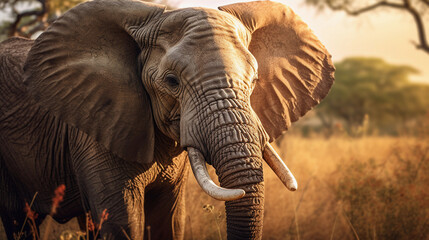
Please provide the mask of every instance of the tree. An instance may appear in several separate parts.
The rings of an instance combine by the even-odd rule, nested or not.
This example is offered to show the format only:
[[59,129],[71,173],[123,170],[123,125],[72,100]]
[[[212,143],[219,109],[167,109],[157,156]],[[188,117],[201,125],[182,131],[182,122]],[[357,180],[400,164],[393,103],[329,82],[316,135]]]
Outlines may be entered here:
[[[64,12],[78,4],[88,0],[0,0],[0,11],[4,12],[8,12],[12,19],[11,21],[6,20],[0,23],[0,40],[12,36],[17,36],[30,37],[39,31],[43,31]],[[151,2],[155,2],[166,5],[170,9],[174,8],[174,5],[168,4],[168,0],[152,0]]]
[[343,11],[352,16],[357,16],[364,13],[371,12],[382,8],[389,9],[395,9],[410,14],[413,18],[418,31],[418,37],[419,41],[418,43],[414,43],[417,48],[429,54],[429,47],[425,27],[426,22],[429,18],[429,0],[376,0],[372,1],[352,0],[305,0],[308,4],[317,6],[322,9],[327,7],[335,11]]
[[[0,0],[0,10],[4,12],[8,12],[12,19],[11,21],[2,21],[0,28],[1,34],[5,36],[18,36],[29,37],[38,31],[42,31],[59,16],[68,9],[85,0]],[[20,10],[24,8],[26,10]]]
[[387,63],[381,59],[377,58],[348,58],[336,64],[336,81],[331,91],[326,98],[320,105],[317,110],[317,114],[326,127],[332,127],[334,119],[340,119],[345,123],[345,127],[350,131],[356,129],[369,119],[371,127],[385,133],[394,134],[398,132],[398,129],[413,121],[423,116],[429,112],[429,85],[413,83],[409,82],[409,75],[417,73],[417,70],[409,66],[394,65]]

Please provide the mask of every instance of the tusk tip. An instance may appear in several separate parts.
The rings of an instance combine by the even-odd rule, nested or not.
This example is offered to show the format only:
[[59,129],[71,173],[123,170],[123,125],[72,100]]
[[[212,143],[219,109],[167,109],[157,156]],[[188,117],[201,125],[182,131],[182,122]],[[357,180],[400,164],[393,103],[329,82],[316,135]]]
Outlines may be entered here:
[[265,149],[263,153],[263,156],[265,160],[270,167],[279,178],[284,185],[285,185],[288,190],[292,191],[296,191],[298,187],[297,181],[282,159],[279,156],[271,145],[271,144],[267,143]]
[[220,187],[215,184],[211,179],[207,171],[206,164],[204,158],[199,150],[195,149],[196,148],[188,147],[188,153],[189,159],[193,173],[198,183],[201,187],[203,191],[207,193],[210,196],[218,200],[225,201],[230,201],[239,199],[243,197],[246,193],[243,189],[229,189]]
[[226,190],[230,192],[229,196],[224,196],[216,199],[223,201],[229,201],[236,200],[241,198],[245,195],[245,191],[242,189],[228,189]]
[[297,184],[297,182],[295,181],[293,182],[288,184],[287,187],[290,191],[296,191],[298,187]]
[[238,195],[239,198],[241,198],[245,195],[245,191],[242,189],[236,189],[239,190],[240,193]]

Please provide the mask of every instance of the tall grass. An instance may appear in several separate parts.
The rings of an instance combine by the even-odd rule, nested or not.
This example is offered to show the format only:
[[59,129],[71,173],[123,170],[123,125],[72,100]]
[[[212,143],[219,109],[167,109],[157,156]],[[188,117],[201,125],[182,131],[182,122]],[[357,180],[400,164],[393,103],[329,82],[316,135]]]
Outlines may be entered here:
[[[429,239],[429,157],[429,138],[416,138],[370,137],[352,138],[345,136],[326,138],[314,136],[309,139],[294,135],[288,135],[275,146],[298,180],[299,188],[296,192],[288,192],[267,165],[263,165],[266,191],[263,239],[269,239],[417,239]],[[185,239],[226,239],[226,229],[224,204],[209,197],[200,188],[193,177],[190,177],[187,187],[186,198],[187,210]],[[70,224],[65,226],[66,231],[58,225],[54,225],[50,239],[59,239],[60,233],[77,230],[77,224],[75,220]],[[209,173],[216,179],[213,169]],[[4,239],[6,235],[0,235],[0,239]]]
[[429,170],[429,146],[418,143],[405,149],[401,146],[394,147],[391,157],[380,161],[373,159],[352,162],[341,167],[345,169],[339,174],[335,191],[337,199],[343,203],[343,208],[346,215],[355,227],[358,234],[363,239],[423,239],[429,235],[429,195],[427,191],[429,184],[429,178],[427,174]]
[[[322,137],[305,138],[297,136],[288,136],[276,146],[282,157],[295,175],[300,185],[297,192],[289,192],[265,164],[264,169],[266,195],[263,239],[270,239],[429,239],[429,191],[426,190],[429,185],[429,143],[428,139],[380,137],[364,137],[360,138],[336,137],[327,139]],[[218,239],[215,223],[205,216],[203,208],[204,204],[210,204],[223,211],[222,203],[209,199],[200,189],[194,179],[190,177],[187,195],[188,225],[192,227],[192,237],[189,227],[187,228],[186,239]],[[225,218],[222,218],[222,234],[225,234]],[[213,178],[217,178],[211,170]]]

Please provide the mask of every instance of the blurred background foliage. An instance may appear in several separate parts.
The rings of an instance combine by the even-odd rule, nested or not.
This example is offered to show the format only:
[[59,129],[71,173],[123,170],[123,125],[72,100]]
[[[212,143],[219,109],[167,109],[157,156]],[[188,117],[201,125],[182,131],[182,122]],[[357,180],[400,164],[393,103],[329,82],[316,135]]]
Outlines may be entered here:
[[44,30],[64,12],[74,6],[84,1],[85,0],[0,0],[0,10],[7,13],[9,15],[9,19],[3,20],[0,24],[0,39],[2,40],[11,36],[15,36],[30,37],[39,32]]
[[[418,74],[417,70],[410,66],[396,65],[390,64],[379,58],[372,58],[352,57],[336,63],[336,80],[334,85],[327,97],[316,109],[317,116],[320,121],[320,125],[315,124],[314,129],[317,130],[322,127],[329,135],[338,130],[343,130],[352,135],[362,134],[362,127],[365,127],[366,134],[387,134],[391,135],[406,134],[417,134],[414,130],[418,130],[418,126],[424,122],[429,110],[429,85],[421,83],[414,83],[409,80],[410,74]],[[309,126],[304,124],[304,128]]]

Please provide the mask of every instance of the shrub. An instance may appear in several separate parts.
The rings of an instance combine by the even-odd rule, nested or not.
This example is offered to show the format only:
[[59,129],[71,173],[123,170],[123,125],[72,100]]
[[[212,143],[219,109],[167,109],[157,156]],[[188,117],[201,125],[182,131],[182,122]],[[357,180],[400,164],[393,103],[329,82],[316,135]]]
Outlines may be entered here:
[[427,191],[429,184],[429,178],[426,173],[429,172],[429,147],[420,144],[409,147],[395,147],[390,158],[378,165],[373,158],[362,161],[353,158],[347,165],[338,168],[345,168],[341,171],[338,183],[335,189],[337,200],[341,202],[344,212],[360,239],[425,239],[429,234],[429,195]]

